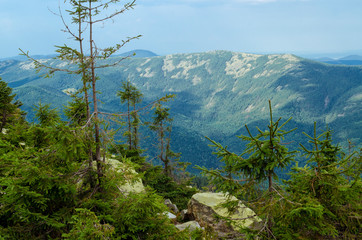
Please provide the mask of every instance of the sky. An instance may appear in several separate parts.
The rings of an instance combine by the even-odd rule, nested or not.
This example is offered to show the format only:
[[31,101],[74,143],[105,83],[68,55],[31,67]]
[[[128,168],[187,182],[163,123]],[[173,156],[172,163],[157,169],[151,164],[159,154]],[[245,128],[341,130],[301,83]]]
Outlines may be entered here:
[[[127,38],[141,34],[141,38],[130,42],[120,52],[124,52],[136,49],[143,49],[152,51],[159,55],[200,52],[219,50],[228,50],[237,52],[260,53],[291,53],[302,56],[321,56],[340,57],[351,54],[362,54],[362,0],[137,0],[135,8],[115,18],[113,22],[108,22],[98,27],[96,31],[96,38],[97,46],[106,47],[119,43]],[[67,34],[60,30],[64,28],[60,18],[52,12],[57,12],[60,5],[65,15],[65,9],[64,0],[0,0],[0,58],[11,57],[19,54],[19,48],[34,54],[54,54],[54,45],[74,44]]]

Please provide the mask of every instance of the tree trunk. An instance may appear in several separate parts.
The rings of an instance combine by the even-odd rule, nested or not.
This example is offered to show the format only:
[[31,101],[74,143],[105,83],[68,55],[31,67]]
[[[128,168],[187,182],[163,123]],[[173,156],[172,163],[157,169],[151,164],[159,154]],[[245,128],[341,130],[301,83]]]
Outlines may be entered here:
[[91,69],[92,91],[93,95],[94,115],[94,121],[95,141],[96,147],[95,160],[97,164],[97,173],[99,186],[101,183],[101,178],[103,174],[101,162],[101,155],[100,148],[101,144],[100,139],[100,134],[98,112],[97,100],[96,89],[96,85],[95,64],[94,52],[93,37],[93,31],[92,26],[93,28],[92,15],[92,2],[93,1],[89,0],[89,31],[90,53]]
[[273,185],[272,174],[274,172],[270,171],[269,170],[268,177],[269,187],[268,188],[269,192],[272,192],[274,190],[272,189]]
[[130,117],[130,101],[128,98],[127,105],[127,109],[128,115],[127,113],[128,121],[128,130],[129,134],[128,136],[129,146],[129,150],[133,149],[132,148],[132,131]]

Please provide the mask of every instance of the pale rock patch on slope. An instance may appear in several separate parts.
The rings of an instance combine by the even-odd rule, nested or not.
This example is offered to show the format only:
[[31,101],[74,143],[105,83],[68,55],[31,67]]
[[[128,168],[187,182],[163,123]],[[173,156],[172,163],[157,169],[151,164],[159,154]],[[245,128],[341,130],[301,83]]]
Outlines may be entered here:
[[150,90],[150,83],[149,82],[145,82],[143,85],[143,86],[147,91]]
[[281,107],[282,105],[279,103],[277,104],[274,106],[273,105],[273,109],[277,109]]
[[188,71],[202,66],[207,64],[210,61],[202,60],[197,60],[196,64],[191,61],[182,61],[175,67],[178,69],[184,69],[182,70],[181,71],[181,75],[187,78],[189,77],[189,75]]
[[260,87],[251,87],[244,93],[247,94],[251,94],[258,90]]
[[298,62],[299,60],[297,57],[291,54],[284,54],[280,56],[281,58],[286,60],[290,62]]
[[252,104],[250,104],[245,110],[244,112],[249,113],[256,107]]
[[311,84],[307,84],[301,87],[306,88],[316,87],[319,85],[312,83]]
[[171,76],[172,79],[178,79],[182,77],[182,72],[177,72],[176,74]]
[[166,72],[170,72],[175,70],[176,69],[180,69],[180,71],[176,74],[170,77],[173,78],[177,78],[184,77],[188,79],[189,75],[188,71],[192,69],[193,69],[206,65],[206,70],[210,61],[211,60],[201,60],[197,59],[196,62],[192,61],[192,56],[190,56],[186,57],[186,60],[184,60],[180,61],[178,65],[173,65],[172,55],[167,55],[164,60],[164,65],[163,63],[162,70],[164,71],[164,75],[166,75]]
[[74,94],[77,90],[74,88],[69,88],[62,90],[62,92],[69,96],[72,94]]
[[211,108],[215,105],[216,101],[215,102],[214,96],[212,96],[209,101],[205,106],[206,109],[210,109]]
[[181,90],[175,89],[172,87],[170,87],[170,88],[166,86],[163,90],[163,92],[167,93],[168,92],[181,92]]
[[327,108],[330,101],[328,94],[324,100],[324,108]]
[[298,65],[299,59],[295,56],[291,54],[283,54],[282,56],[281,54],[279,58],[285,60],[290,63],[285,65],[283,69],[284,71],[288,71],[289,70],[297,67]]
[[141,66],[143,66],[152,60],[149,58],[147,59],[146,59],[144,63],[141,64]]
[[[24,63],[20,63],[20,68],[24,70],[30,70],[35,68],[35,66],[34,62],[22,62]],[[36,60],[40,63],[45,63],[49,60],[45,59],[39,59],[41,60]]]
[[276,89],[277,92],[281,91],[283,87],[284,86],[280,86],[280,84]]
[[254,79],[262,77],[269,77],[277,72],[274,70],[269,70],[267,69],[263,71],[263,72],[255,74],[253,77]]
[[192,80],[192,83],[194,86],[201,83],[202,81],[202,79],[198,76],[196,74]]
[[272,54],[274,55],[268,55],[268,62],[264,65],[268,66],[269,65],[273,65],[277,59],[278,59],[280,55]]
[[[249,54],[243,53],[241,54],[233,54],[232,58],[227,62],[226,63],[225,71],[227,75],[233,75],[238,78],[243,76],[247,73],[255,68],[252,63],[256,63],[254,62],[262,55]],[[241,55],[241,59],[239,58]]]
[[144,68],[144,73],[141,73],[140,76],[141,77],[151,78],[152,77],[155,75],[155,72],[151,72],[151,68],[149,67],[145,69]]
[[354,101],[352,102],[358,101],[362,101],[362,93],[357,93],[359,94],[356,94],[349,98],[349,101]]
[[208,102],[205,106],[206,109],[210,109],[211,108],[215,105],[216,101],[215,98],[214,98],[217,93],[223,91],[225,88],[225,86],[221,88],[218,88],[212,93],[210,98]]
[[285,71],[289,70],[295,67],[295,64],[290,63],[290,64],[285,65],[283,69]]
[[328,124],[334,121],[338,118],[344,117],[346,113],[345,112],[341,113],[333,112],[329,114],[328,114],[325,119],[325,122]]
[[58,68],[63,68],[67,66],[69,64],[66,62],[62,62],[58,64],[55,66]]
[[166,72],[170,72],[174,70],[176,68],[173,64],[172,55],[166,55],[164,59],[164,65],[163,63],[162,69],[165,73],[166,75]]

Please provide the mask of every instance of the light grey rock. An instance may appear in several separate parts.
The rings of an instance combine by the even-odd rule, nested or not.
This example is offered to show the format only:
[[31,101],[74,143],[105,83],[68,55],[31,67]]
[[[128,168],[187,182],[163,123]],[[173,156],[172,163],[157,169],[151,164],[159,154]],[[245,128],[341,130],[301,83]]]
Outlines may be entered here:
[[191,221],[181,224],[179,224],[175,225],[177,229],[178,228],[181,232],[182,231],[186,229],[190,229],[188,230],[193,231],[197,229],[201,229],[201,227],[199,223],[195,221]]
[[[214,193],[209,192],[205,193],[198,193],[193,195],[188,205],[188,214],[192,214],[197,222],[199,222],[201,226],[206,227],[210,227],[216,231],[220,237],[235,239],[239,238],[241,236],[238,230],[242,227],[246,227],[256,229],[258,229],[260,226],[261,219],[256,216],[255,212],[248,208],[239,200],[232,196],[231,200],[239,201],[238,207],[234,213],[229,214],[226,208],[221,207],[221,204],[227,202],[227,197],[222,193]],[[215,216],[217,215],[224,217],[234,219],[239,219],[234,221],[231,225],[226,224],[226,220],[217,219]]]
[[138,193],[145,192],[145,188],[143,184],[141,179],[138,174],[134,169],[134,168],[125,163],[123,163],[117,160],[113,159],[106,159],[106,164],[109,164],[111,168],[122,174],[124,178],[124,182],[118,185],[118,189],[122,192],[127,194],[128,193],[132,192],[134,193]]
[[168,212],[165,214],[167,215],[169,219],[176,219],[176,215],[172,214],[174,213]]

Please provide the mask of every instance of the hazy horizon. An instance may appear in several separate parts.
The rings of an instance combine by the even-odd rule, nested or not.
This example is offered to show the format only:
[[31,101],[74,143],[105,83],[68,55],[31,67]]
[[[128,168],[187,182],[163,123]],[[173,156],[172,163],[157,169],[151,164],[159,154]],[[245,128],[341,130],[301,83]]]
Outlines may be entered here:
[[[362,7],[362,1],[358,0],[341,1],[337,0],[151,0],[138,0],[135,8],[116,18],[114,23],[108,22],[96,31],[96,39],[99,46],[106,47],[119,43],[123,39],[141,34],[142,38],[130,42],[120,53],[136,49],[145,49],[160,55],[201,52],[216,50],[223,50],[261,54],[280,53],[289,53],[304,57],[330,57],[337,58],[349,55],[362,55],[362,15],[360,11]],[[64,13],[63,2],[56,0],[36,0],[30,1],[8,0],[0,0],[1,7],[0,14],[0,43],[2,47],[0,53],[0,58],[5,58],[17,56],[20,48],[32,55],[45,55],[54,53],[54,45],[71,45],[75,42],[66,38],[69,36],[62,32],[63,26],[60,18],[52,13],[57,11],[60,2]]]

